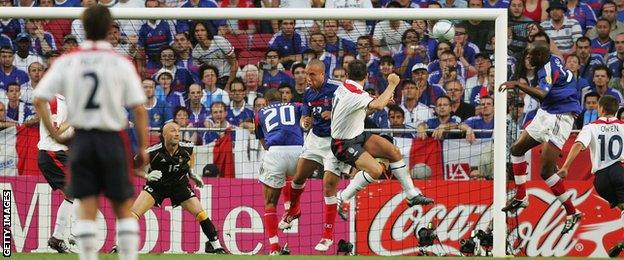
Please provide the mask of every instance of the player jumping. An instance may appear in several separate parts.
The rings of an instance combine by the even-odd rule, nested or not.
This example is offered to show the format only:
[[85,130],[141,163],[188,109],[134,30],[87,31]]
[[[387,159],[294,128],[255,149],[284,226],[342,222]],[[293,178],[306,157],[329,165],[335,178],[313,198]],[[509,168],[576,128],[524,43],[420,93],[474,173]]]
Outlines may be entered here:
[[386,139],[378,135],[373,135],[369,132],[364,132],[364,123],[368,110],[382,110],[393,97],[394,90],[400,81],[399,75],[393,74],[388,75],[388,86],[380,96],[375,99],[363,90],[363,85],[367,77],[367,65],[363,61],[355,60],[348,65],[348,80],[340,87],[335,92],[331,122],[332,150],[337,159],[361,170],[355,176],[344,190],[338,193],[339,207],[345,209],[347,202],[358,191],[365,187],[380,176],[387,169],[374,158],[380,158],[389,160],[389,166],[392,173],[400,183],[407,196],[407,202],[409,206],[432,204],[433,200],[423,195],[415,188],[400,150]]
[[270,104],[259,111],[257,115],[257,120],[256,135],[262,145],[267,151],[262,160],[259,180],[263,185],[263,189],[265,208],[264,220],[265,230],[265,234],[269,241],[270,245],[270,255],[285,255],[290,254],[286,247],[280,248],[279,241],[277,234],[278,226],[278,219],[276,213],[276,205],[278,201],[281,190],[284,187],[286,175],[295,175],[296,161],[301,151],[303,142],[303,133],[301,127],[297,124],[301,117],[300,108],[291,103],[281,103],[281,93],[275,89],[271,89],[266,92],[264,96]]
[[[620,121],[615,115],[619,106],[617,99],[613,96],[605,95],[600,98],[598,104],[599,119],[583,127],[569,153],[567,159],[557,174],[562,178],[566,178],[570,166],[581,150],[590,149],[590,155],[592,166],[592,172],[595,176],[594,181],[594,186],[598,194],[604,199],[609,202],[611,207],[618,207],[621,212],[621,219],[624,220],[624,167],[620,164],[624,159],[624,155],[623,151],[624,143],[622,139],[624,135],[624,122]],[[624,248],[624,242],[620,242],[609,251],[609,257],[617,257]]]
[[509,81],[502,84],[499,90],[503,91],[507,89],[517,89],[539,100],[541,104],[535,117],[511,148],[511,158],[517,195],[502,210],[506,212],[526,207],[529,203],[526,194],[526,173],[527,164],[525,160],[525,153],[539,144],[543,144],[540,160],[541,164],[541,176],[554,194],[563,205],[566,211],[566,218],[562,234],[568,233],[581,218],[581,213],[577,211],[570,199],[564,196],[565,190],[564,181],[556,173],[556,160],[559,156],[562,148],[572,129],[575,114],[579,114],[581,110],[578,91],[573,74],[564,68],[560,59],[552,55],[548,47],[543,45],[537,45],[529,50],[528,57],[532,66],[540,69],[536,73],[539,87],[532,87],[523,81]]

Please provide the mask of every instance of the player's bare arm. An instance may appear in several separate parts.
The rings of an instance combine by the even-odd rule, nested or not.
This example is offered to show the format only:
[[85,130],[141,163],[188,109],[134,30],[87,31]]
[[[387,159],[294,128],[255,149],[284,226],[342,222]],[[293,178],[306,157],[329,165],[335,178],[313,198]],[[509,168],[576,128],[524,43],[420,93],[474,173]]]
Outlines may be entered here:
[[557,174],[562,178],[563,178],[567,177],[569,168],[574,160],[582,150],[584,150],[587,148],[580,142],[575,142],[572,147],[565,162],[556,174]]
[[384,108],[393,97],[395,88],[397,87],[400,82],[400,78],[397,74],[393,73],[388,76],[388,86],[381,95],[369,103],[368,107],[369,109],[380,110]]
[[501,92],[510,89],[516,89],[516,88],[525,93],[536,99],[540,100],[540,101],[544,99],[547,94],[548,93],[539,88],[529,86],[526,82],[522,81],[508,81],[500,85],[499,90]]
[[189,169],[188,175],[194,182],[197,187],[202,188],[204,185],[201,175],[197,175],[199,174],[193,172],[193,168],[195,164],[195,154],[190,154],[190,160],[188,161]]

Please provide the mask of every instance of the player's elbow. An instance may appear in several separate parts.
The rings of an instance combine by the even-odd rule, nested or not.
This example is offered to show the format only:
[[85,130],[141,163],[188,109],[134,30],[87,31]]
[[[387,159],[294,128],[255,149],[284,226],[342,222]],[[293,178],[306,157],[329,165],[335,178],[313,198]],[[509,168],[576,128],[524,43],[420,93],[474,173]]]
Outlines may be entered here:
[[368,109],[371,110],[380,110],[384,108],[384,104],[383,104],[376,99],[376,100],[371,101],[368,106]]

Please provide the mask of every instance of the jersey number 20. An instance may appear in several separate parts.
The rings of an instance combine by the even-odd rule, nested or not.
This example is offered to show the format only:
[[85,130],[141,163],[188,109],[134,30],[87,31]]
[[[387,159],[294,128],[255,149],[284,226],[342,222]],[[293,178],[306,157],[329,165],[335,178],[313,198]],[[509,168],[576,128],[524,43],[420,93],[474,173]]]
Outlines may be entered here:
[[[279,106],[280,120],[281,125],[293,125],[296,123],[294,107],[292,106]],[[269,132],[278,125],[278,122],[271,122],[277,114],[278,112],[277,108],[270,108],[265,112],[267,115],[265,121],[266,131]]]
[[[600,160],[605,162],[607,153],[610,160],[615,160],[619,159],[622,153],[623,147],[623,141],[621,136],[617,135],[612,135],[609,139],[607,144],[606,140],[605,135],[597,135],[600,142]],[[616,147],[613,146],[616,141],[618,143]]]

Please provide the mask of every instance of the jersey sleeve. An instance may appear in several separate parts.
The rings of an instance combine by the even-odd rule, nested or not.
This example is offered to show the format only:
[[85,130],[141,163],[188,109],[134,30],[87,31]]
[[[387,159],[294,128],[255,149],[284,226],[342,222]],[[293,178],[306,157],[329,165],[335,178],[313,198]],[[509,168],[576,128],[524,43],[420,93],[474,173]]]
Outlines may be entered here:
[[230,56],[234,55],[234,48],[228,40],[222,37],[215,37],[215,42],[219,48],[226,56]]
[[131,107],[137,105],[144,104],[146,101],[146,97],[144,92],[142,88],[141,82],[134,66],[129,62],[129,61],[125,60],[119,63],[123,69],[120,71],[126,71],[129,73],[123,73],[127,76],[125,80],[125,98],[124,102],[127,107]]
[[362,92],[364,93],[357,94],[353,94],[354,96],[353,105],[354,103],[355,108],[367,108],[369,103],[374,100],[367,92]]
[[65,85],[63,73],[62,73],[65,68],[64,64],[66,60],[58,60],[53,63],[49,70],[48,70],[35,89],[33,94],[35,98],[36,97],[41,98],[48,101],[52,99],[56,93],[64,95],[63,88]]
[[555,79],[553,73],[552,64],[553,63],[549,62],[545,64],[543,68],[538,71],[538,87],[543,90],[547,92],[549,92]]
[[592,137],[590,127],[592,125],[586,125],[586,126],[582,128],[575,141],[576,142],[580,142],[584,147],[585,148],[589,147],[589,145],[591,142]]

